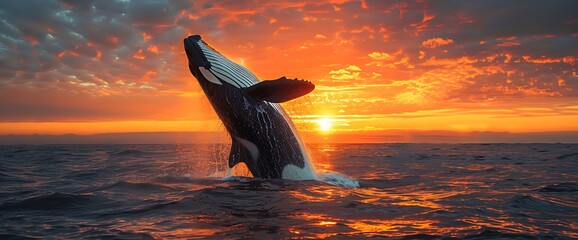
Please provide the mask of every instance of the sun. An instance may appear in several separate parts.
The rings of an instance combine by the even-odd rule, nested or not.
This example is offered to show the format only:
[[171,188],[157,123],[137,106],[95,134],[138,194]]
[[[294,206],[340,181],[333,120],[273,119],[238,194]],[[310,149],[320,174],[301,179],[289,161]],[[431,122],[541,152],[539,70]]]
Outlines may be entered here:
[[333,121],[331,119],[327,118],[324,118],[316,120],[316,122],[319,126],[319,130],[324,131],[330,131],[333,124]]

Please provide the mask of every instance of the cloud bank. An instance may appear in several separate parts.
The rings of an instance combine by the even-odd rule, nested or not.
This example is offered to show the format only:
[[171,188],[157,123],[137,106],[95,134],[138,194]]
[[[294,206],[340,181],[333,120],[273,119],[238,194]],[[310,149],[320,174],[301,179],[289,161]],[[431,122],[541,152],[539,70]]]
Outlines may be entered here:
[[319,87],[308,100],[315,106],[312,114],[302,112],[297,115],[333,114],[352,121],[358,116],[374,116],[378,114],[401,114],[446,109],[458,115],[470,112],[494,111],[498,117],[513,111],[521,117],[536,113],[528,108],[548,109],[559,115],[577,114],[575,109],[578,104],[578,76],[576,69],[578,46],[578,2],[566,0],[556,1],[359,1],[337,0],[319,2],[303,1],[171,1],[167,0],[71,1],[42,0],[20,1],[0,1],[0,122],[43,121],[176,120],[188,119],[203,120],[214,118],[195,79],[189,75],[182,47],[182,39],[191,34],[201,34],[205,40],[230,58],[247,66],[263,79],[272,79],[284,76],[309,79]]

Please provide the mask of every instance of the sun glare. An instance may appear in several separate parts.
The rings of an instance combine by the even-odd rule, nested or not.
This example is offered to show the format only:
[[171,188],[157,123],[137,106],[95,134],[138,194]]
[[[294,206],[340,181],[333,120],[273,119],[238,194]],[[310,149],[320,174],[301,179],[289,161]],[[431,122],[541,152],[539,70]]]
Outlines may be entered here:
[[316,121],[319,126],[319,130],[324,131],[329,131],[331,129],[333,120],[327,118],[323,118]]

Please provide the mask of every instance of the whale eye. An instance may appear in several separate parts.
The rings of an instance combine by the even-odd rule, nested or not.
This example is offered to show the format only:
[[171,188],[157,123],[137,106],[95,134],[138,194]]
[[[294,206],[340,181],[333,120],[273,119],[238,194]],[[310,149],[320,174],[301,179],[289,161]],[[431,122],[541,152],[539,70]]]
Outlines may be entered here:
[[210,82],[220,85],[222,85],[222,84],[214,74],[213,74],[208,70],[201,66],[199,69],[202,74],[205,78],[206,79]]

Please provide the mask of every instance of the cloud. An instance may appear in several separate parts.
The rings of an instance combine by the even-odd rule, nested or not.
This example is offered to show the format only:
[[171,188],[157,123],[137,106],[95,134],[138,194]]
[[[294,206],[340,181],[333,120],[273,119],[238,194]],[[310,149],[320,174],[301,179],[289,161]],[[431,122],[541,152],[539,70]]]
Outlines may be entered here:
[[337,70],[333,70],[329,72],[331,78],[337,80],[351,80],[359,78],[359,77],[361,70],[358,66],[354,65],[349,65],[349,66]]
[[385,60],[390,58],[392,57],[388,54],[383,52],[373,52],[368,55],[371,59],[378,60]]
[[453,40],[451,39],[437,38],[431,38],[433,39],[429,39],[422,42],[422,46],[426,47],[427,48],[435,48],[453,43]]
[[576,1],[441,1],[350,1],[344,0],[324,2],[300,1],[180,1],[158,0],[134,1],[0,1],[0,109],[3,121],[35,120],[62,121],[117,119],[195,118],[204,119],[211,116],[206,109],[177,110],[165,107],[195,105],[204,96],[195,80],[189,73],[182,47],[182,39],[190,34],[201,34],[208,43],[233,60],[243,59],[246,66],[263,79],[273,79],[283,76],[305,78],[318,84],[313,103],[331,109],[368,114],[372,112],[399,112],[441,108],[447,105],[467,103],[474,109],[480,103],[511,100],[524,104],[528,101],[578,97],[578,76],[576,66],[578,47],[578,25],[574,9],[578,8]]

